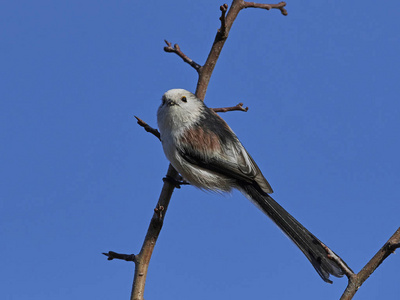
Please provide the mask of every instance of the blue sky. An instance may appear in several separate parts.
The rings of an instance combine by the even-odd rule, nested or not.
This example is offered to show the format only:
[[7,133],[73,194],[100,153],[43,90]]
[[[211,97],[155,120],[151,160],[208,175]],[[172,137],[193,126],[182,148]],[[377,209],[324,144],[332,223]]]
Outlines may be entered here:
[[[177,56],[162,52],[164,38],[180,45],[182,50],[198,63],[204,63],[219,24],[219,2],[210,0],[197,2],[173,1],[21,1],[4,2],[0,13],[1,62],[0,143],[0,254],[2,258],[0,281],[2,299],[128,299],[131,287],[134,265],[120,261],[107,261],[101,253],[110,250],[133,254],[139,251],[157,200],[168,165],[158,141],[135,124],[134,114],[154,126],[161,95],[170,88],[183,88],[194,91],[197,79],[196,73]],[[399,226],[400,144],[399,70],[400,34],[399,3],[394,1],[381,6],[374,1],[310,1],[304,4],[288,0],[288,16],[284,18],[279,12],[250,9],[241,12],[232,29],[209,85],[206,102],[211,107],[231,106],[243,101],[250,108],[247,113],[233,112],[223,115],[256,161],[274,189],[274,198],[358,272]],[[325,284],[302,254],[272,223],[238,192],[223,196],[202,192],[192,187],[185,187],[175,192],[151,262],[145,294],[145,299],[338,299],[347,284],[347,279],[334,279],[334,285]],[[399,296],[399,258],[395,255],[388,258],[357,293],[356,299],[391,299]]]

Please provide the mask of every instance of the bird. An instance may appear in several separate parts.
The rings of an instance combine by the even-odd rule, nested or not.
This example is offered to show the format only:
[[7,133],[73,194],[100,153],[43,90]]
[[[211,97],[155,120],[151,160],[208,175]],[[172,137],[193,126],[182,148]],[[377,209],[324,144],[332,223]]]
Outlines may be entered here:
[[219,193],[229,192],[233,189],[237,189],[243,194],[273,221],[295,244],[304,254],[324,281],[332,284],[329,276],[342,277],[344,272],[337,262],[329,258],[325,247],[318,238],[309,231],[269,195],[274,192],[270,185],[253,159],[244,147],[234,132],[223,119],[192,93],[184,89],[171,89],[163,94],[157,113],[157,121],[164,153],[174,168],[178,171],[185,181],[202,190],[211,191]]

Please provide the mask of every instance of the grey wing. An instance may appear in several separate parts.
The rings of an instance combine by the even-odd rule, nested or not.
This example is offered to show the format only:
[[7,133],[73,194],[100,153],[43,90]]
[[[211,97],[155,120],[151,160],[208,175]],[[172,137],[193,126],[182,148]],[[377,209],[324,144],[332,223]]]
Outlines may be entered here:
[[249,163],[252,167],[253,172],[255,176],[254,179],[254,180],[264,192],[268,194],[273,193],[273,190],[269,183],[263,175],[261,171],[253,159],[244,147],[243,148],[243,149],[246,154],[246,156],[249,161]]
[[237,180],[249,183],[256,183],[264,193],[272,193],[273,191],[270,185],[252,158],[238,140],[235,144],[231,143],[220,148],[218,155],[214,155],[209,157],[205,157],[202,152],[197,149],[195,144],[187,144],[185,143],[181,144],[182,148],[178,149],[181,156],[188,162],[203,168]]

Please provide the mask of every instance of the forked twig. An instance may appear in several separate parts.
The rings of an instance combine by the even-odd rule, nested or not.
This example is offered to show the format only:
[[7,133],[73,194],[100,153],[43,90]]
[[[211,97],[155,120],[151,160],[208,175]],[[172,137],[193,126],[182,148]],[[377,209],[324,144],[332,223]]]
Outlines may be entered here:
[[349,300],[353,298],[355,294],[361,286],[379,266],[390,254],[394,253],[394,249],[395,250],[400,247],[400,226],[396,231],[390,238],[374,256],[361,270],[361,271],[353,276],[348,277],[348,284],[340,300]]
[[348,284],[345,290],[340,299],[341,300],[349,300],[353,298],[355,294],[361,286],[387,257],[400,247],[400,226],[392,236],[374,256],[361,270],[359,273],[355,274],[338,256],[327,247],[321,243],[324,247],[328,254],[328,258],[336,262],[346,275],[348,279]]
[[227,38],[226,31],[226,13],[228,9],[228,5],[226,4],[224,4],[220,6],[221,13],[221,17],[219,18],[221,22],[221,27],[220,27],[219,31],[221,38]]
[[183,61],[187,63],[191,66],[192,66],[198,73],[201,68],[201,66],[195,62],[182,52],[178,44],[175,44],[172,48],[172,44],[166,40],[164,40],[167,45],[167,46],[164,47],[164,51],[170,53],[174,53],[176,54],[183,59]]
[[268,10],[273,9],[278,9],[281,11],[282,15],[285,15],[285,17],[288,13],[286,9],[285,8],[286,4],[285,2],[281,2],[277,4],[265,4],[252,2],[248,2],[244,1],[244,8],[259,8]]

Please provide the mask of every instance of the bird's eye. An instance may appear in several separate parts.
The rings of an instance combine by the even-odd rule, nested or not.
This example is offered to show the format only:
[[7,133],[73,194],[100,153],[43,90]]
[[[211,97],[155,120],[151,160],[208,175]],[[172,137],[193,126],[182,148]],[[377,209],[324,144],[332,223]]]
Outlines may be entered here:
[[187,98],[184,96],[182,96],[181,98],[181,102],[182,101],[186,103],[187,102]]

